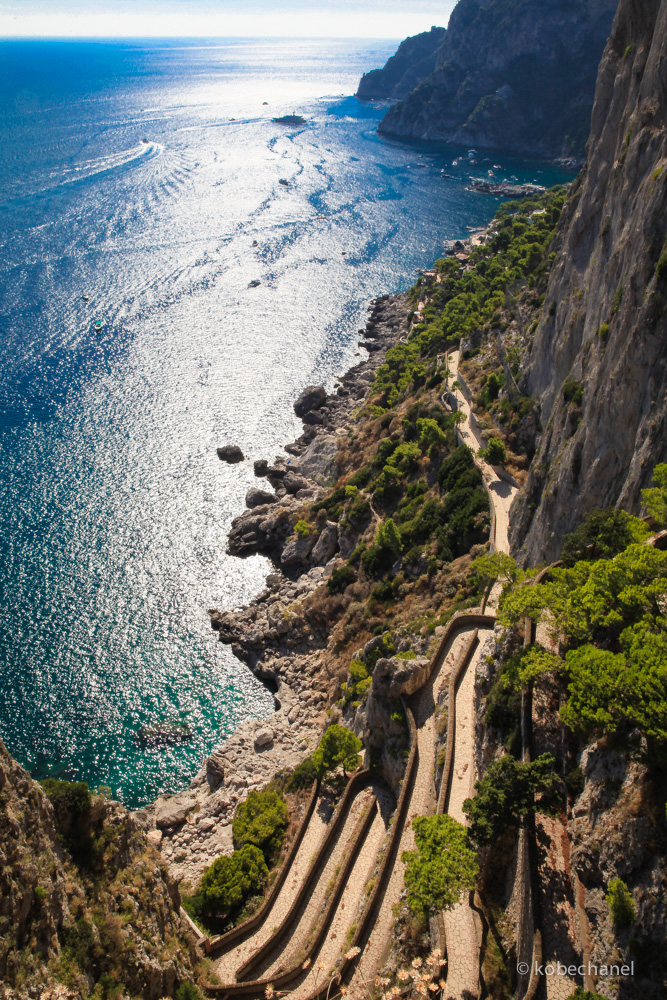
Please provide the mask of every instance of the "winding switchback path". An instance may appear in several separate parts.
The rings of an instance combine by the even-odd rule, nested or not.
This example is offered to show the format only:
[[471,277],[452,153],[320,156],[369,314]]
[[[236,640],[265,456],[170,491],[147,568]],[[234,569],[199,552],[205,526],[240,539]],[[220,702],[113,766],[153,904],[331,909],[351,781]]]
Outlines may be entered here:
[[[479,630],[478,646],[459,683],[455,701],[455,733],[453,763],[450,786],[445,804],[448,815],[467,826],[467,818],[463,812],[463,802],[473,794],[475,778],[475,683],[476,669],[486,641],[494,632],[490,630]],[[446,997],[479,997],[480,931],[477,915],[467,898],[443,914],[447,954]],[[477,427],[469,400],[461,389],[454,389],[457,405],[466,418],[458,428],[460,440],[472,450],[481,473],[492,505],[492,550],[509,554],[509,512],[519,488],[503,478],[478,455],[485,444]],[[453,381],[460,380],[458,369],[460,353],[457,349],[448,355],[447,364]],[[502,587],[496,583],[487,600],[486,609],[492,612],[497,606]]]
[[[229,985],[209,992],[245,995],[250,988],[264,992],[263,984],[295,967],[310,953],[302,972],[286,991],[296,1000],[306,1000],[320,994],[339,995],[333,976],[367,896],[369,882],[388,831],[389,806],[381,786],[369,785],[355,794],[338,835],[323,852],[327,829],[316,807],[284,884],[259,928],[216,960],[214,968],[220,981]],[[441,803],[454,820],[466,824],[462,802],[474,792],[475,675],[487,639],[493,635],[493,610],[497,605],[501,587],[494,587],[486,602],[490,614],[479,627],[464,620],[450,634],[437,654],[429,680],[408,700],[415,722],[415,766],[405,791],[407,808],[374,921],[353,968],[348,987],[352,998],[365,996],[388,954],[396,909],[404,889],[403,852],[415,848],[412,820],[436,811],[435,709],[439,695],[454,673],[457,679],[453,706],[454,733],[448,782]],[[479,997],[480,934],[470,899],[443,914],[447,949],[447,999]],[[460,440],[472,449],[492,505],[492,548],[509,554],[509,508],[519,488],[478,457],[484,444],[465,393],[456,389],[457,405],[467,418],[458,430]],[[336,878],[346,862],[352,866],[335,908],[326,906]],[[448,354],[448,365],[454,381],[458,375],[459,351]],[[319,868],[312,892],[302,890],[313,865]],[[317,928],[327,930],[314,953],[309,944]],[[356,835],[369,808],[374,811],[360,840]],[[347,846],[354,838],[356,854],[352,859]],[[242,979],[234,989],[234,977]]]
[[213,970],[221,982],[233,982],[239,969],[255,952],[260,946],[267,942],[276,928],[282,923],[296,899],[314,856],[318,850],[323,839],[326,828],[326,800],[319,796],[300,845],[281,890],[259,927],[251,931],[228,951],[223,951],[214,961]]
[[414,850],[415,844],[412,820],[418,816],[434,812],[436,799],[434,778],[435,762],[435,706],[439,695],[469,641],[469,633],[467,629],[456,632],[435,666],[430,679],[410,700],[416,727],[417,765],[412,788],[408,790],[409,801],[406,816],[390,878],[384,893],[377,918],[357,964],[349,988],[356,995],[362,996],[383,962],[389,949],[391,929],[395,920],[394,907],[399,901],[404,888],[404,865],[401,859],[402,851]]

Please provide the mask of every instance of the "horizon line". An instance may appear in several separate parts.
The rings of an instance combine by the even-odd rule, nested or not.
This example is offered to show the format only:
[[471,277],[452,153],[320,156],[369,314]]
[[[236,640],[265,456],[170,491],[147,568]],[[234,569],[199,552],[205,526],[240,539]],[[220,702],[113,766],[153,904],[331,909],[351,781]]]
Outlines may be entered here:
[[398,42],[402,40],[399,36],[369,35],[296,35],[279,34],[257,35],[139,35],[132,34],[114,35],[31,35],[26,34],[4,35],[0,34],[0,42],[9,41],[97,41],[212,41],[227,40],[250,41],[273,40],[332,41],[367,41]]

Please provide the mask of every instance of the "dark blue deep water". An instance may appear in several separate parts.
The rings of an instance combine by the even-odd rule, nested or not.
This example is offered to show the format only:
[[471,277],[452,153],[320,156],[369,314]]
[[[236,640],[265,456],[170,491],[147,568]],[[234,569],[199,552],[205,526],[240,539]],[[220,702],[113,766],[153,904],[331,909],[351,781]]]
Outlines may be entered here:
[[[206,753],[244,718],[269,714],[273,698],[210,630],[206,608],[238,606],[260,590],[269,567],[265,559],[233,560],[225,554],[226,532],[253,480],[251,458],[271,457],[299,431],[290,405],[304,383],[332,381],[352,361],[368,298],[405,287],[440,254],[442,242],[488,220],[498,201],[463,190],[471,167],[450,168],[457,151],[433,151],[380,140],[375,131],[382,109],[362,106],[351,95],[362,72],[382,63],[393,50],[391,42],[189,41],[182,43],[0,42],[0,734],[13,754],[37,776],[53,773],[110,785],[114,794],[133,806],[187,783]],[[190,741],[160,750],[143,746],[136,736],[142,725],[180,722],[191,729]],[[554,172],[495,158],[504,174],[549,183],[561,179]],[[250,460],[233,468],[217,461],[216,444],[239,443]],[[270,118],[296,110],[309,120],[303,128],[284,128]],[[455,178],[440,178],[444,165]]]

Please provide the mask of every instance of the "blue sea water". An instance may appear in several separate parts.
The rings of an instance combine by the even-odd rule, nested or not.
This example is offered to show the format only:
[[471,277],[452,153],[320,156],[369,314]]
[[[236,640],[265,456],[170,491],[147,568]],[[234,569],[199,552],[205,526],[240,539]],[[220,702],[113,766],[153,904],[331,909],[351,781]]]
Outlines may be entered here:
[[[51,773],[108,786],[131,807],[186,784],[212,746],[248,717],[265,717],[273,708],[272,696],[210,631],[207,607],[234,608],[261,589],[270,565],[261,557],[241,561],[225,555],[226,533],[253,481],[252,459],[273,455],[301,430],[290,405],[305,383],[332,381],[357,358],[356,339],[370,297],[404,288],[441,253],[442,242],[490,219],[499,200],[464,191],[469,173],[485,173],[489,164],[450,166],[458,151],[404,145],[380,139],[375,130],[384,109],[351,98],[361,72],[383,63],[396,46],[385,41],[193,40],[161,42],[1,41],[0,58],[0,736],[14,755],[38,777]],[[190,740],[170,747],[148,748],[137,738],[140,727],[180,721],[191,729]],[[564,177],[553,169],[494,157],[502,175],[552,184]],[[239,443],[249,461],[229,467],[216,458],[216,445]],[[271,118],[296,111],[308,120],[299,128],[277,125]]]

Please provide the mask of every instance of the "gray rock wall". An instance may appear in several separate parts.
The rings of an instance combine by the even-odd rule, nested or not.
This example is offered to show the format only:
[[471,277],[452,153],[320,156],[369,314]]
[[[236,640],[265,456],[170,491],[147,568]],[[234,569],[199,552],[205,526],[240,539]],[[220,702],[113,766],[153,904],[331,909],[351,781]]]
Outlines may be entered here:
[[[656,275],[656,266],[665,249],[667,209],[667,2],[663,0],[622,0],[600,68],[587,161],[564,210],[554,248],[556,254],[542,315],[533,343],[524,390],[540,400],[543,431],[524,492],[512,512],[512,546],[530,564],[556,557],[563,537],[593,505],[618,505],[639,513],[641,489],[649,484],[654,465],[667,459],[667,280]],[[562,387],[570,379],[583,386],[582,403],[566,402]]]

